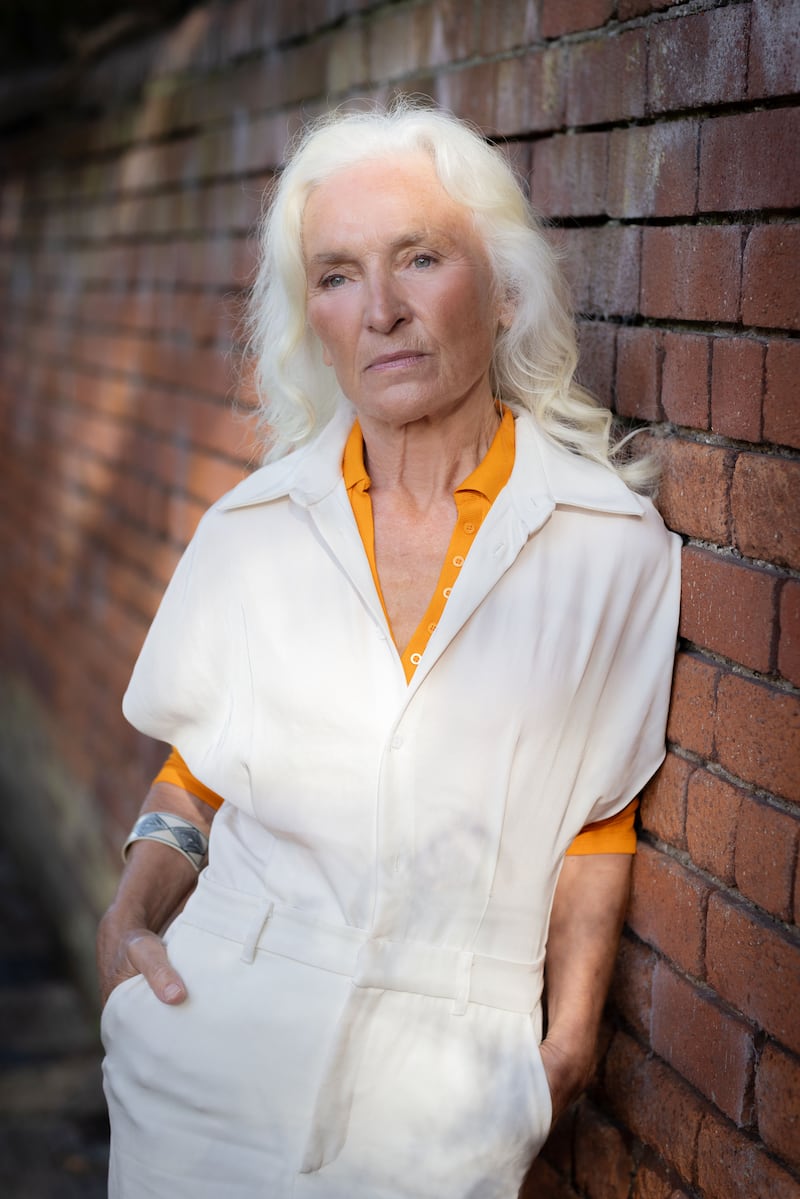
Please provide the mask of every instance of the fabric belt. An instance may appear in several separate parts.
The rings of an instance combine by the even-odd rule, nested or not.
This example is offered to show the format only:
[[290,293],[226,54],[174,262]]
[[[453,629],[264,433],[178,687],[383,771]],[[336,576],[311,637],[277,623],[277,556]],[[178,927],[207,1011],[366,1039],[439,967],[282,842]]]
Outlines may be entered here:
[[351,978],[354,988],[340,1019],[339,1028],[317,1097],[301,1172],[314,1172],[335,1159],[344,1144],[356,1079],[369,1019],[382,990],[398,991],[451,1000],[453,1015],[462,1015],[470,1002],[521,1014],[532,1013],[542,994],[543,962],[525,963],[419,942],[399,941],[373,936],[367,929],[327,923],[299,910],[218,885],[203,874],[182,915],[181,921],[242,945],[242,961],[252,962],[258,949]]

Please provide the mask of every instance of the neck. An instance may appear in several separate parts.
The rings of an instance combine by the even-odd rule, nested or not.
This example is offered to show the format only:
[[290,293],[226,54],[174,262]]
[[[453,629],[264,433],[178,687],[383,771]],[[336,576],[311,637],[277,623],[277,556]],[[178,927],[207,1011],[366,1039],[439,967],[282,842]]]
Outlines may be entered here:
[[403,491],[421,507],[452,495],[457,486],[476,469],[487,453],[500,423],[499,406],[492,402],[469,412],[461,410],[443,417],[419,419],[399,426],[359,415],[365,450],[365,463],[370,477],[372,497],[390,491]]

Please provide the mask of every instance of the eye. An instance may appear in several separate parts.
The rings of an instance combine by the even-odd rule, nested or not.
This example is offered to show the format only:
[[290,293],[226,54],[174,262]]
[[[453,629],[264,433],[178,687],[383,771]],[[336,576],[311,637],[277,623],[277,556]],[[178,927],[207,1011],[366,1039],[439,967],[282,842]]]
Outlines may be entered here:
[[338,289],[347,281],[344,275],[337,273],[331,273],[323,278],[321,281],[321,286],[326,289]]
[[425,269],[433,265],[435,261],[433,255],[421,253],[414,256],[413,261],[414,268]]

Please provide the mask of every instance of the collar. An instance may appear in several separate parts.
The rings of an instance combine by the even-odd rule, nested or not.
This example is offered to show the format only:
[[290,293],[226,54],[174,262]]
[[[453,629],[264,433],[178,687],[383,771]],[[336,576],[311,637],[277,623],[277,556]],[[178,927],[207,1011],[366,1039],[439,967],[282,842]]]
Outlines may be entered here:
[[[623,515],[641,516],[645,510],[642,502],[611,469],[570,452],[553,441],[542,432],[533,416],[525,411],[515,411],[516,442],[515,466],[508,484],[509,492],[525,507],[532,502],[537,507],[543,502],[558,506],[572,507]],[[341,402],[333,417],[316,438],[287,456],[256,471],[226,494],[216,505],[219,510],[226,511],[253,506],[289,496],[305,508],[316,504],[342,483],[342,462],[344,449],[355,420],[354,410],[349,403]],[[473,480],[477,471],[464,484]]]

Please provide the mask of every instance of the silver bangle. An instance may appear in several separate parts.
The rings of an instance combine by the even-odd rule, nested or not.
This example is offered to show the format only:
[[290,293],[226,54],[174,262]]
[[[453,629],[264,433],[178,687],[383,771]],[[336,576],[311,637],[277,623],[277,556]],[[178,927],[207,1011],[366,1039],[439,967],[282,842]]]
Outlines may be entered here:
[[208,850],[208,839],[194,824],[172,813],[152,811],[146,813],[139,817],[123,847],[122,852],[123,862],[127,859],[128,850],[134,842],[147,839],[156,841],[169,846],[183,855],[199,873],[204,866]]

